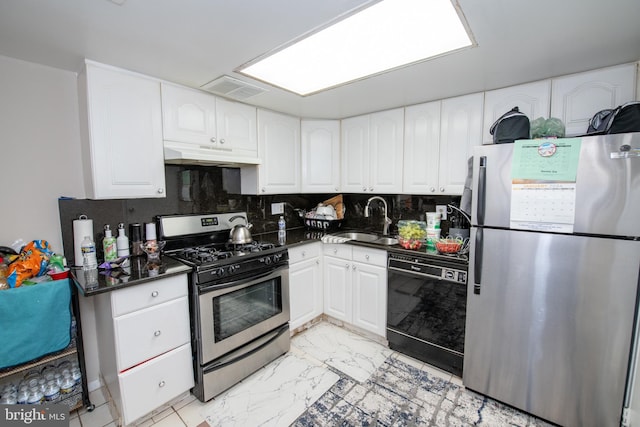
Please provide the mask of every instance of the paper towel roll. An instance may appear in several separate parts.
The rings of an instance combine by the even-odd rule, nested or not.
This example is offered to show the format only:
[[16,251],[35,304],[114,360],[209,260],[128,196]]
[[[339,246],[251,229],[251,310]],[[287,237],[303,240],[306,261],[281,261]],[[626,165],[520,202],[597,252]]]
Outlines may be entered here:
[[94,239],[93,224],[93,220],[88,219],[86,215],[80,215],[79,218],[73,221],[74,254],[74,266],[81,267],[83,263],[83,260],[81,248],[81,244],[85,236],[89,236],[92,240]]

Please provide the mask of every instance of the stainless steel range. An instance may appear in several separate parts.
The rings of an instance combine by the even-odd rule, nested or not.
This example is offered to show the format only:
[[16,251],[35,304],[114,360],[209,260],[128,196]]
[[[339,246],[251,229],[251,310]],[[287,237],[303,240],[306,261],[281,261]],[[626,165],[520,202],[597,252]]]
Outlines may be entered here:
[[194,395],[203,402],[209,400],[290,349],[288,252],[285,247],[255,241],[239,245],[229,243],[229,232],[237,224],[247,224],[246,212],[234,213],[195,215],[166,215],[157,217],[159,238],[166,241],[165,254],[193,267],[190,277],[190,305],[192,344],[195,379]]

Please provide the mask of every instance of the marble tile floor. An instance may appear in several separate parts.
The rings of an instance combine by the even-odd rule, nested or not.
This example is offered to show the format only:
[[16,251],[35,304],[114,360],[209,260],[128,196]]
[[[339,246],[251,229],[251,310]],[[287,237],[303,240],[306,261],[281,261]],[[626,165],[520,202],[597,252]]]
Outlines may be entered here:
[[[338,426],[532,426],[549,427],[545,422],[465,389],[460,378],[389,349],[375,342],[327,322],[322,322],[292,338],[291,351],[269,364],[235,386],[205,404],[189,395],[149,418],[138,423],[142,427],[291,426],[297,427]],[[90,395],[96,409],[90,413],[83,409],[73,412],[69,427],[115,427],[104,392],[97,390]]]

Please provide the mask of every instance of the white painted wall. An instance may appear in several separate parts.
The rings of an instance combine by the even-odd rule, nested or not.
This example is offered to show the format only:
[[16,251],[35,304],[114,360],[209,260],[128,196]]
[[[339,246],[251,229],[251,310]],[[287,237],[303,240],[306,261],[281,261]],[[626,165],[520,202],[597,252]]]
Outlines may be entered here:
[[[77,85],[77,77],[74,73],[6,57],[0,55],[0,170],[2,178],[0,187],[0,245],[8,246],[18,239],[22,239],[26,242],[36,239],[46,239],[55,251],[62,251],[62,238],[58,206],[58,197],[63,196],[85,198],[81,161]],[[97,386],[99,368],[93,302],[90,298],[80,298],[87,367],[87,376],[91,389]]]

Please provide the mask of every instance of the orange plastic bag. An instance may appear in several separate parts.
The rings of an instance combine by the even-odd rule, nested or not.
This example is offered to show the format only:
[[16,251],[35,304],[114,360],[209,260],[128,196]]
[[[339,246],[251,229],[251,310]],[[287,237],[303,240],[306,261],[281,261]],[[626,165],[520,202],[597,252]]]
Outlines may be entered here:
[[11,288],[19,287],[27,279],[45,274],[47,270],[49,259],[53,253],[47,240],[34,240],[23,247],[20,253],[19,258],[10,264],[8,269],[7,282]]

